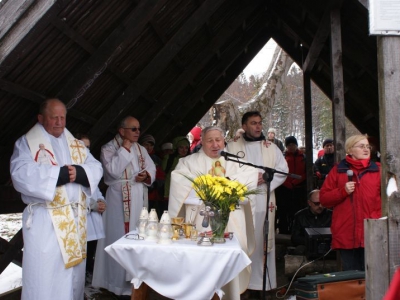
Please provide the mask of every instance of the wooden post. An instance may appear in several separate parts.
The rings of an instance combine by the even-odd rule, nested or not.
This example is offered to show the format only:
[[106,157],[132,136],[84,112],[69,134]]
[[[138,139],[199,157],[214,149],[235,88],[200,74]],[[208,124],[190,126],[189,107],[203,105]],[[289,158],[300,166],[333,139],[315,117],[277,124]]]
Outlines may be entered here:
[[400,202],[400,195],[397,191],[388,196],[385,193],[388,181],[392,178],[396,184],[398,190],[400,190],[398,179],[400,175],[400,157],[399,153],[400,139],[400,122],[398,121],[400,109],[400,56],[399,52],[400,46],[400,37],[377,37],[378,66],[379,101],[380,125],[380,141],[382,153],[381,163],[382,163],[381,181],[382,209],[382,214],[388,216],[389,233],[388,249],[387,251],[388,259],[385,265],[389,267],[386,277],[380,278],[380,284],[385,287],[392,277],[396,269],[400,265],[399,248],[399,242]]
[[313,188],[313,155],[312,148],[313,150],[312,133],[312,115],[311,92],[311,85],[310,76],[308,72],[304,72],[303,75],[303,80],[304,102],[305,124],[305,134],[306,156],[306,164],[307,186],[307,192],[311,191]]
[[331,55],[332,77],[332,92],[333,114],[333,127],[336,153],[335,157],[337,162],[341,161],[345,156],[345,150],[344,146],[345,140],[345,124],[344,91],[343,75],[342,56],[341,31],[341,26],[340,9],[333,9],[330,14],[331,20]]
[[382,299],[388,287],[389,282],[388,279],[388,267],[387,263],[388,257],[387,258],[388,250],[388,219],[364,219],[365,245],[366,283],[366,299]]

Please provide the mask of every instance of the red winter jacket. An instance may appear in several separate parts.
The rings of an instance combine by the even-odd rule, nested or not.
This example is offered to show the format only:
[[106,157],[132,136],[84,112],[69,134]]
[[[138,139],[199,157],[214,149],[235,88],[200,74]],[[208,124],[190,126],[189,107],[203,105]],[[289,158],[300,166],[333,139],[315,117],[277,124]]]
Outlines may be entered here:
[[301,176],[301,179],[295,179],[288,176],[283,184],[286,188],[291,189],[295,188],[304,187],[306,182],[305,183],[306,177],[306,165],[305,156],[303,152],[297,149],[294,153],[286,151],[284,153],[285,158],[287,162],[289,173],[295,174]]
[[[333,207],[333,212],[331,228],[332,236],[332,249],[350,249],[364,247],[364,219],[377,219],[381,217],[380,176],[380,164],[370,161],[369,166],[362,170],[357,170],[353,168],[343,159],[339,164],[333,167],[326,178],[320,192],[320,201],[322,205],[329,208]],[[349,196],[343,187],[348,181],[347,170],[352,169],[354,173],[352,181],[356,181],[356,186],[354,192]]]

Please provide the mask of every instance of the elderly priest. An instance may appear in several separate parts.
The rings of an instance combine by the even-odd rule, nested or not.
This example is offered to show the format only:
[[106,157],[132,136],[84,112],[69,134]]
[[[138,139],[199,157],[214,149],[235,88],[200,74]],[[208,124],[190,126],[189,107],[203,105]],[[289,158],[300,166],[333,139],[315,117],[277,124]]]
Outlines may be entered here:
[[[171,186],[169,202],[169,213],[171,217],[186,215],[186,223],[192,216],[192,222],[196,224],[196,229],[201,230],[202,217],[199,213],[204,207],[203,203],[196,195],[192,187],[192,183],[182,175],[194,178],[201,174],[210,174],[214,176],[223,176],[228,177],[232,180],[236,180],[248,186],[249,190],[257,188],[258,171],[254,168],[226,160],[220,156],[220,151],[224,149],[224,133],[219,127],[211,126],[203,129],[201,139],[203,145],[199,152],[180,159],[178,165],[172,173],[171,180]],[[238,239],[243,250],[250,256],[255,246],[254,233],[254,228],[250,204],[248,201],[241,202],[241,209],[231,212],[227,228],[229,232],[233,232]],[[250,266],[243,270],[240,274],[223,288],[227,299],[233,300],[240,299],[240,293],[243,293],[247,288],[249,281],[251,271]]]
[[[82,141],[76,140],[65,127],[66,123],[66,107],[59,99],[48,99],[41,104],[37,123],[22,137],[16,141],[10,165],[12,181],[16,190],[21,192],[23,201],[28,205],[23,212],[23,230],[24,248],[22,286],[22,299],[83,299],[84,293],[86,254],[86,220],[88,200],[96,190],[103,173],[101,165],[90,153]],[[45,150],[40,160],[37,154],[38,149]]]

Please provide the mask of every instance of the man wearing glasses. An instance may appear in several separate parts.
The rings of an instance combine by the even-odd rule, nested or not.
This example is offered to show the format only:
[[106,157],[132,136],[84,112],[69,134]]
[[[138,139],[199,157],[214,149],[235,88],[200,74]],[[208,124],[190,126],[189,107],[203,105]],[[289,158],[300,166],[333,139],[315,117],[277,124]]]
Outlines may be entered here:
[[131,295],[132,286],[129,281],[126,281],[126,273],[124,269],[104,251],[104,248],[117,240],[122,236],[135,229],[137,225],[142,208],[147,205],[147,191],[144,187],[149,186],[153,183],[155,178],[156,168],[146,149],[138,143],[140,132],[140,126],[139,122],[136,118],[129,116],[121,121],[118,127],[118,132],[112,140],[102,147],[101,152],[101,161],[103,165],[104,173],[104,181],[109,186],[106,193],[107,210],[103,214],[103,220],[105,231],[105,238],[98,241],[92,286],[97,287],[102,287],[107,289],[117,295]]
[[319,197],[320,191],[317,189],[310,192],[308,196],[308,207],[303,209],[299,211],[295,214],[293,223],[291,239],[292,244],[296,247],[294,255],[304,255],[306,250],[305,241],[306,232],[305,231],[306,228],[315,228],[330,227],[332,218],[332,210],[324,208],[319,201]]

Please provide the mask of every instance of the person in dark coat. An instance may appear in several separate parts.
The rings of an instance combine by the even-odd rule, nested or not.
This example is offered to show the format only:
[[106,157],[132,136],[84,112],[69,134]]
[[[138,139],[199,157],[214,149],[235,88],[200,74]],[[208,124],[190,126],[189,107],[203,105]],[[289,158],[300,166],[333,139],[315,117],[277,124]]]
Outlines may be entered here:
[[276,132],[275,128],[269,128],[268,131],[267,135],[268,137],[268,141],[269,141],[277,145],[279,149],[283,152],[284,150],[284,146],[281,140],[277,139],[276,136]]
[[317,189],[310,192],[308,196],[308,207],[303,209],[299,211],[295,214],[292,229],[291,241],[294,247],[296,245],[295,253],[293,254],[300,255],[304,255],[306,248],[305,246],[306,244],[305,240],[306,236],[305,228],[315,228],[330,227],[332,218],[332,210],[326,208],[320,203],[319,198],[320,191]]
[[323,145],[324,154],[322,156],[318,157],[314,164],[314,173],[316,180],[316,188],[320,188],[322,185],[325,178],[329,172],[333,167],[335,163],[334,154],[334,140],[329,138],[324,140]]
[[152,211],[150,210],[154,207],[160,220],[164,210],[168,210],[168,203],[164,199],[164,190],[165,174],[162,168],[162,162],[161,158],[156,155],[154,150],[155,146],[155,140],[153,136],[149,134],[147,134],[139,138],[139,143],[146,149],[149,155],[153,161],[156,167],[156,175],[155,180],[152,185],[148,187],[148,211]]

